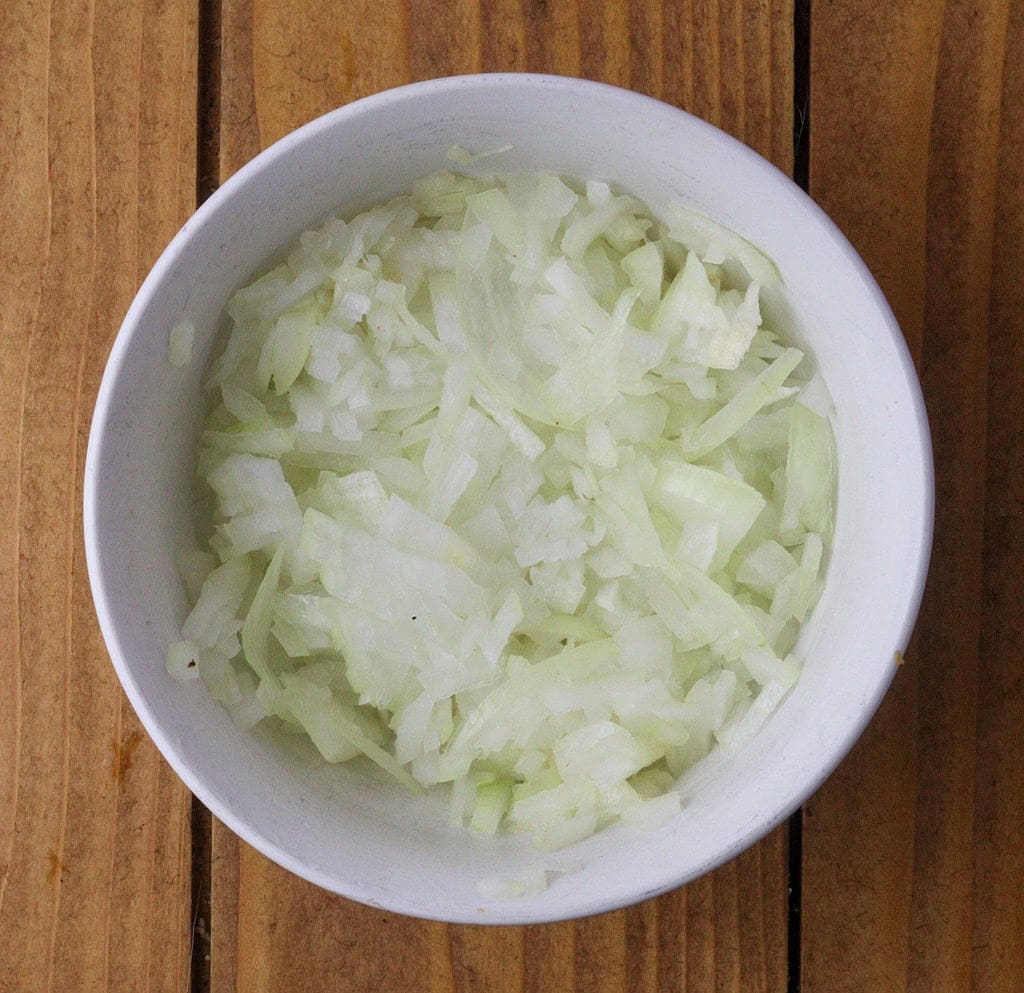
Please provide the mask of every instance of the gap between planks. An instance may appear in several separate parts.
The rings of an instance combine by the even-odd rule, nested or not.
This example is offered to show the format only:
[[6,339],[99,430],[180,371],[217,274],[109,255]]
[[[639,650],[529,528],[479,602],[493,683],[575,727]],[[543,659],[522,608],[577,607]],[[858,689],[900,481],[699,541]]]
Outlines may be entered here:
[[[198,17],[196,107],[196,207],[201,206],[218,187],[220,166],[221,40],[221,0],[198,0]],[[191,877],[191,958],[189,975],[191,993],[209,993],[211,986],[212,872],[212,815],[194,795],[191,799],[192,866]]]
[[[793,179],[805,192],[809,192],[809,159],[811,119],[810,64],[811,40],[811,0],[795,0],[793,34]],[[801,952],[802,852],[803,815],[801,807],[790,816],[787,834],[787,993],[799,993],[801,984]]]

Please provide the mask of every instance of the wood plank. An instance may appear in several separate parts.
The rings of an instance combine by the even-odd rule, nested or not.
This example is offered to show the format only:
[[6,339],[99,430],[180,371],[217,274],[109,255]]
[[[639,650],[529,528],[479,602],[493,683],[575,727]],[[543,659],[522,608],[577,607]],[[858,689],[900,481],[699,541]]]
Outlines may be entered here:
[[[807,808],[804,832],[802,989],[813,992],[873,989],[923,991],[1010,990],[1015,985],[972,984],[975,913],[998,933],[1009,910],[991,907],[974,888],[975,873],[994,881],[992,858],[1006,853],[998,844],[979,862],[971,842],[990,828],[974,814],[975,785],[1003,810],[983,781],[990,775],[978,751],[976,729],[988,734],[990,752],[999,748],[988,730],[999,700],[978,700],[982,629],[989,329],[1000,117],[1008,3],[1004,0],[878,5],[866,1],[814,7],[812,20],[811,189],[860,249],[889,296],[919,362],[936,452],[937,513],[932,575],[918,625],[917,648],[862,742]],[[1014,655],[1005,653],[984,663],[1006,683]],[[1005,161],[1022,136],[1004,131]]]
[[[912,5],[875,5],[866,0],[842,5],[812,4],[810,191],[842,228],[873,271],[887,295],[912,349],[919,355],[923,331],[925,263],[921,249],[926,237],[927,152],[939,40],[939,6],[925,1]],[[877,715],[856,748],[804,809],[801,917],[801,982],[807,991],[905,988],[917,749],[905,729],[914,725],[916,700],[915,663],[901,671]]]
[[[607,0],[455,0],[407,4],[358,0],[330,8],[297,0],[226,0],[222,12],[221,179],[235,172],[251,155],[315,115],[380,89],[416,79],[468,71],[531,70],[580,75],[626,85],[690,109],[743,138],[786,170],[792,169],[792,0],[686,0],[677,4]],[[685,889],[620,913],[549,927],[477,929],[418,922],[360,906],[318,890],[273,865],[218,825],[214,831],[211,990],[215,993],[319,990],[326,975],[337,990],[427,989],[431,991],[702,990],[755,993],[786,989],[786,836],[784,827],[725,868]],[[303,934],[302,956],[275,935]]]
[[1021,671],[1024,620],[1019,604],[1024,591],[1024,438],[1024,287],[1019,276],[1024,269],[1024,137],[1024,4],[1011,4],[1005,46],[991,303],[989,319],[988,456],[984,562],[984,617],[979,658],[974,871],[973,989],[979,992],[1019,990],[1024,974],[1024,754],[1020,746],[1024,717],[1024,688]]
[[150,744],[123,696],[98,633],[88,590],[81,534],[82,469],[92,404],[112,338],[142,276],[193,206],[195,182],[195,9],[193,3],[96,1],[95,5],[12,1],[0,5],[0,346],[0,606],[0,901],[1,990],[184,990],[189,976],[189,796]]
[[985,773],[976,756],[978,707],[981,632],[983,624],[983,567],[988,371],[988,320],[992,289],[993,231],[999,151],[1000,109],[1009,0],[949,4],[943,26],[930,156],[927,256],[928,269],[922,371],[937,458],[937,509],[933,575],[956,578],[932,584],[922,610],[919,640],[918,790],[907,988],[918,993],[933,990],[967,991],[972,988],[973,913],[976,905],[973,883],[973,850],[976,776]]

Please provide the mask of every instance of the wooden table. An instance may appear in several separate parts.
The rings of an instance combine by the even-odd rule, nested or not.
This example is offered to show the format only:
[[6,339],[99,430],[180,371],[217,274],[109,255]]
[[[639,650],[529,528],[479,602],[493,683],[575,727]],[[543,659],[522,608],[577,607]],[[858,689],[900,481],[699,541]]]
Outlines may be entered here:
[[[1024,990],[1024,294],[1024,2],[1006,0],[499,0],[1,0],[0,5],[0,772],[0,991],[288,991],[675,991],[849,993],[998,993]],[[939,505],[933,568],[915,647],[865,738],[801,814],[741,857],[682,890],[622,912],[555,926],[485,929],[424,923],[361,907],[317,890],[268,862],[209,819],[159,758],[122,695],[99,636],[87,586],[81,531],[82,466],[92,403],[111,341],[140,280],[199,200],[262,148],[313,116],[360,96],[414,79],[479,70],[535,70],[593,77],[641,90],[693,111],[739,136],[801,181],[847,232],[886,290],[918,362],[933,424]]]

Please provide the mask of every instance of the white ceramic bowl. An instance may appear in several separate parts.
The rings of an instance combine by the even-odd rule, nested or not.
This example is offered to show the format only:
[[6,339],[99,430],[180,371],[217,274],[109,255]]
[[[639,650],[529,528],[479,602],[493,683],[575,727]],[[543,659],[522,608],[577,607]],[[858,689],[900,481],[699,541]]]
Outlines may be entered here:
[[[685,883],[737,854],[776,826],[817,787],[847,752],[874,712],[894,673],[894,653],[906,646],[922,591],[931,537],[933,485],[929,437],[919,386],[899,328],[874,280],[842,234],[798,187],[753,151],[715,128],[674,108],[624,90],[579,80],[529,75],[477,75],[415,84],[358,101],[310,123],[254,159],[209,199],[162,254],[129,310],[109,359],[94,413],[85,474],[85,536],[93,594],[104,637],[126,693],[158,747],[187,785],[223,822],[272,859],[316,884],[369,904],[429,918],[475,922],[533,922],[572,917],[620,907]],[[614,181],[658,209],[677,197],[737,230],[774,257],[784,278],[791,336],[812,350],[834,400],[839,473],[836,533],[824,593],[797,646],[807,668],[795,689],[756,738],[736,753],[719,752],[693,774],[683,813],[650,835],[610,829],[560,856],[579,870],[554,877],[546,893],[516,900],[484,900],[476,882],[538,861],[520,837],[476,838],[447,824],[443,799],[410,797],[349,767],[327,767],[309,750],[238,730],[199,682],[178,684],[165,674],[164,655],[187,611],[173,556],[188,527],[202,376],[228,295],[330,211],[352,212],[406,189],[413,179],[447,166],[446,151],[455,143],[477,150],[512,144],[513,151],[481,165],[506,171],[543,170]],[[196,361],[173,371],[166,362],[167,332],[185,314],[197,324]]]

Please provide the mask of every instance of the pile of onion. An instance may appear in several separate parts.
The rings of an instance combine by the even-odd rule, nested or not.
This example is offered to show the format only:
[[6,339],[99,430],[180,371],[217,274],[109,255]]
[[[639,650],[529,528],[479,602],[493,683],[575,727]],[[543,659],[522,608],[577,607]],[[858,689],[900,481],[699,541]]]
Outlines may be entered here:
[[[771,263],[738,235],[679,207],[658,221],[644,204],[603,184],[530,174],[489,180],[442,172],[418,182],[412,191],[346,221],[334,218],[301,236],[285,262],[236,293],[227,305],[229,336],[206,381],[211,404],[198,455],[198,479],[207,509],[199,538],[180,557],[194,606],[167,658],[173,676],[199,677],[244,728],[266,719],[309,738],[328,763],[366,757],[410,789],[448,788],[453,820],[477,832],[528,831],[543,850],[566,846],[617,820],[651,828],[680,808],[677,778],[718,744],[735,745],[756,731],[796,681],[801,667],[790,651],[819,593],[833,519],[834,453],[825,394],[799,352],[762,321],[760,293],[779,279]],[[178,329],[172,343],[176,365],[189,334]]]

